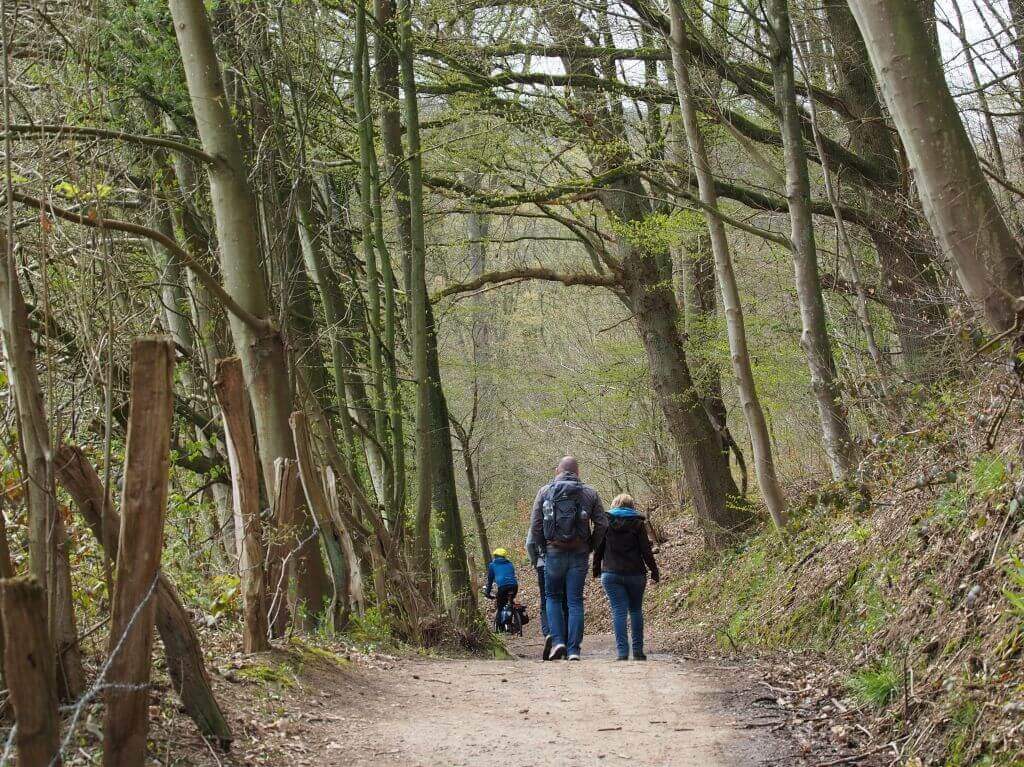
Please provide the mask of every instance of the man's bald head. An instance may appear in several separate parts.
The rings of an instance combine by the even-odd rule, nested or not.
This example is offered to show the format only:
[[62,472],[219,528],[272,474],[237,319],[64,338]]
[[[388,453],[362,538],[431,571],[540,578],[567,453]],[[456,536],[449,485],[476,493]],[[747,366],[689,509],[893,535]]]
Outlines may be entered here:
[[557,474],[570,473],[579,476],[579,465],[577,459],[572,456],[565,456],[560,461],[557,468]]

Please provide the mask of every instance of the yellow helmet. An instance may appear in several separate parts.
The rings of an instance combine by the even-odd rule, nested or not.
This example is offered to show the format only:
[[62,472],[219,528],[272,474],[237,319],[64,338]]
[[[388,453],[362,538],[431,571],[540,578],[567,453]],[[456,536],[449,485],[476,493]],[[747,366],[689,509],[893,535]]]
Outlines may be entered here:
[[493,551],[492,556],[499,557],[508,558],[509,555],[507,550],[503,548],[498,548]]

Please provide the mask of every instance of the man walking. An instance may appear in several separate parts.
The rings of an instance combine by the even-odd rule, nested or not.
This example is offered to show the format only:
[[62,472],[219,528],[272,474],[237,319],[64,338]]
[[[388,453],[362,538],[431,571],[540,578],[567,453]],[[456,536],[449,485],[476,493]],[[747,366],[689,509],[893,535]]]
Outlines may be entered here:
[[[600,543],[608,526],[608,518],[596,490],[580,481],[578,462],[573,456],[567,456],[560,461],[554,480],[540,489],[534,503],[531,518],[531,536],[545,556],[545,587],[547,619],[552,645],[550,655],[551,660],[567,658],[571,661],[579,661],[584,628],[583,590],[588,570],[590,552]],[[568,603],[568,617],[562,611],[563,598]]]

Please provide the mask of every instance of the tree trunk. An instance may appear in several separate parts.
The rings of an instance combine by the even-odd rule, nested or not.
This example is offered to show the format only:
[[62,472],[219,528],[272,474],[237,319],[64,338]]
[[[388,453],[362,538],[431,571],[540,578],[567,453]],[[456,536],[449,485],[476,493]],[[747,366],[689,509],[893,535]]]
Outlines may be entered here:
[[686,361],[685,350],[678,329],[678,309],[670,288],[659,277],[652,259],[636,259],[625,276],[626,302],[634,313],[649,362],[654,389],[684,468],[698,526],[712,548],[726,545],[751,523],[751,514],[732,476],[720,437],[715,431],[695,389]]
[[776,102],[781,114],[781,127],[786,173],[786,189],[791,225],[791,236],[796,288],[802,324],[801,344],[805,352],[818,411],[824,446],[834,479],[846,478],[855,466],[855,452],[836,380],[836,369],[829,338],[818,270],[817,253],[810,204],[810,184],[803,141],[802,120],[797,103],[788,4],[788,0],[768,0],[767,11],[770,26],[769,38]]
[[[932,44],[917,3],[912,0],[849,0],[850,8],[861,31],[882,92],[913,167],[925,213],[938,240],[955,265],[961,285],[995,332],[1007,332],[1019,321],[1014,301],[1024,294],[1024,282],[1020,250],[998,208],[948,88],[937,50]],[[922,92],[930,96],[922,100]]]
[[[255,201],[248,183],[236,127],[231,117],[205,9],[201,0],[170,0],[170,7],[200,138],[205,151],[218,159],[208,170],[220,252],[221,268],[228,293],[251,314],[266,321],[272,314],[261,262]],[[271,326],[261,334],[232,313],[230,324],[235,347],[241,359],[254,412],[264,483],[273,483],[275,459],[296,457],[288,420],[292,406],[285,352],[280,334]],[[308,614],[315,615],[330,589],[319,550],[314,538],[299,552],[298,585],[301,601],[310,607]],[[302,506],[296,512],[301,531],[312,529],[307,510]],[[275,488],[266,486],[266,497],[273,498]]]
[[397,224],[396,229],[401,247],[402,269],[405,280],[404,286],[407,297],[411,300],[411,213],[408,193],[409,181],[402,138],[401,107],[399,96],[399,37],[396,13],[395,0],[374,0],[376,23],[375,70],[380,101],[380,133],[385,152],[385,171],[391,180],[392,198]]
[[241,544],[238,563],[244,612],[243,653],[255,653],[269,649],[261,530],[258,467],[251,421],[251,411],[244,385],[241,361],[236,357],[220,360],[217,365],[217,376],[214,386],[222,414],[233,488],[236,527],[241,531]]
[[[749,525],[753,518],[731,474],[722,436],[715,428],[693,383],[680,330],[679,313],[669,271],[663,267],[671,260],[663,253],[651,253],[621,235],[616,238],[622,265],[622,300],[633,313],[646,351],[655,393],[681,459],[693,499],[695,518],[710,546],[720,547]],[[628,140],[616,132],[616,121],[604,106],[603,99],[583,88],[573,91],[571,108],[587,131],[587,150],[596,172],[603,172],[629,164],[632,158],[620,149]],[[607,212],[622,224],[641,223],[651,214],[648,195],[639,176],[630,174],[600,190],[597,195]],[[556,42],[567,44],[586,33],[568,6],[544,7],[544,20]],[[594,76],[593,65],[566,55],[562,64],[570,75]]]
[[126,439],[121,521],[111,614],[106,683],[103,757],[106,767],[142,767],[145,761],[149,714],[149,688],[154,621],[169,479],[173,392],[174,346],[167,338],[142,338],[132,343],[131,409]]
[[[1018,86],[1018,104],[1024,104],[1024,0],[1007,0],[1014,33],[1014,47],[1016,54],[1016,62]],[[1022,110],[1016,120],[1017,144],[1017,151],[1021,167],[1017,169],[1019,173],[1024,173],[1024,110]]]
[[431,482],[433,509],[441,543],[441,550],[452,594],[454,611],[459,620],[459,625],[469,625],[466,621],[475,611],[475,597],[469,571],[455,477],[449,413],[441,378],[433,311],[428,301],[425,306],[427,317],[427,342],[429,381],[429,419],[432,472]]
[[[178,694],[187,713],[197,725],[200,732],[226,750],[233,739],[230,729],[213,693],[205,666],[204,655],[190,618],[171,582],[161,572],[156,594],[156,625],[165,649],[166,665],[173,688]],[[120,528],[120,519],[109,498],[104,502],[104,486],[99,476],[80,448],[62,444],[57,450],[54,464],[57,477],[72,499],[99,544],[104,547],[104,509],[110,526]],[[110,560],[117,561],[118,550],[116,538],[106,552]]]
[[44,590],[34,578],[0,579],[0,606],[3,616],[6,680],[17,728],[14,738],[19,764],[29,767],[40,766],[60,767],[62,760],[60,749],[58,701],[52,644],[46,628],[46,600]]
[[482,510],[479,483],[473,458],[473,450],[471,442],[471,435],[467,433],[463,426],[453,419],[452,426],[460,443],[471,507],[474,517],[478,540],[482,555],[481,562],[489,562],[491,555],[491,547]]
[[49,428],[24,299],[12,252],[13,244],[0,234],[0,324],[9,380],[14,393],[20,443],[24,458],[25,490],[29,524],[29,570],[45,590],[48,633],[56,652],[58,689],[63,700],[75,700],[85,691],[86,683],[78,642],[67,548],[67,535],[57,506]]
[[[727,412],[723,397],[720,366],[710,349],[718,335],[719,316],[717,311],[715,263],[707,238],[697,234],[692,244],[684,243],[674,247],[673,269],[678,271],[676,286],[676,300],[683,310],[684,330],[689,343],[688,352],[692,359],[695,382],[715,427],[720,430],[727,428]],[[667,158],[675,165],[688,170],[685,154],[685,137],[677,118],[673,118],[669,126],[667,145]]]
[[867,50],[846,0],[825,0],[824,7],[835,54],[833,59],[837,74],[837,89],[852,114],[846,121],[852,149],[879,169],[884,182],[876,186],[864,188],[865,205],[877,223],[867,229],[877,252],[887,308],[892,314],[894,330],[899,340],[904,367],[912,376],[927,373],[948,338],[948,320],[938,281],[940,271],[933,259],[930,234],[909,202],[897,141],[886,122],[870,67]]
[[[407,166],[409,190],[409,266],[406,279],[410,290],[409,333],[412,350],[413,374],[416,381],[415,442],[416,446],[417,498],[415,510],[414,568],[424,585],[428,583],[431,569],[432,456],[431,375],[428,346],[430,333],[429,304],[427,293],[425,268],[426,252],[423,215],[423,192],[419,119],[412,38],[412,16],[410,0],[398,0],[398,41],[400,69],[404,103],[406,137],[408,148]],[[446,418],[443,423],[444,433],[449,432]]]
[[[300,182],[296,202],[300,236],[307,273],[318,290],[330,333],[332,361],[338,405],[347,409],[348,418],[342,418],[342,429],[346,444],[347,453],[358,440],[364,447],[365,458],[372,486],[380,501],[383,497],[385,459],[376,440],[356,436],[351,424],[357,424],[362,434],[373,434],[373,419],[365,385],[359,370],[358,354],[352,335],[358,332],[352,325],[350,316],[356,309],[347,309],[340,289],[341,279],[326,259],[316,237],[315,216],[309,187]],[[353,256],[349,234],[343,233],[344,240],[340,245],[347,255]]]
[[672,56],[675,84],[701,200],[705,207],[705,215],[725,312],[732,365],[751,440],[756,473],[763,498],[774,523],[780,531],[786,525],[786,501],[777,477],[767,425],[759,399],[750,361],[741,301],[735,276],[725,227],[718,215],[718,201],[715,183],[694,102],[685,50],[685,22],[680,0],[670,0]]
[[366,321],[369,331],[367,339],[369,350],[370,374],[368,379],[373,397],[374,437],[383,450],[390,453],[393,459],[385,463],[384,482],[378,497],[388,511],[386,516],[393,528],[401,527],[401,510],[396,507],[394,457],[398,452],[389,450],[394,434],[389,432],[389,404],[385,389],[385,354],[397,352],[393,345],[387,350],[382,310],[380,274],[390,269],[390,256],[384,239],[380,205],[379,179],[368,83],[366,12],[364,0],[359,0],[356,9],[353,73],[353,86],[359,149],[359,196],[363,251],[366,275]]

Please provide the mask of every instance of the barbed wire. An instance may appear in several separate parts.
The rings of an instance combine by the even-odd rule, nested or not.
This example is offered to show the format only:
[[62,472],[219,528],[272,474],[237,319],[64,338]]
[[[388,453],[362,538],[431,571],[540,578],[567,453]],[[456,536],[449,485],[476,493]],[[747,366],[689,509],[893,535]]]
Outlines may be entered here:
[[[75,703],[62,706],[59,710],[63,712],[71,712],[66,731],[50,763],[50,767],[59,763],[64,752],[70,745],[83,710],[92,701],[103,692],[109,690],[121,690],[128,692],[147,690],[152,686],[148,683],[142,684],[120,683],[106,683],[105,679],[114,661],[120,653],[132,628],[136,623],[144,607],[152,598],[160,579],[161,571],[158,570],[145,595],[133,611],[124,629],[100,670],[94,683]],[[9,763],[17,732],[17,721],[8,734],[0,761],[0,767],[4,767]]]

